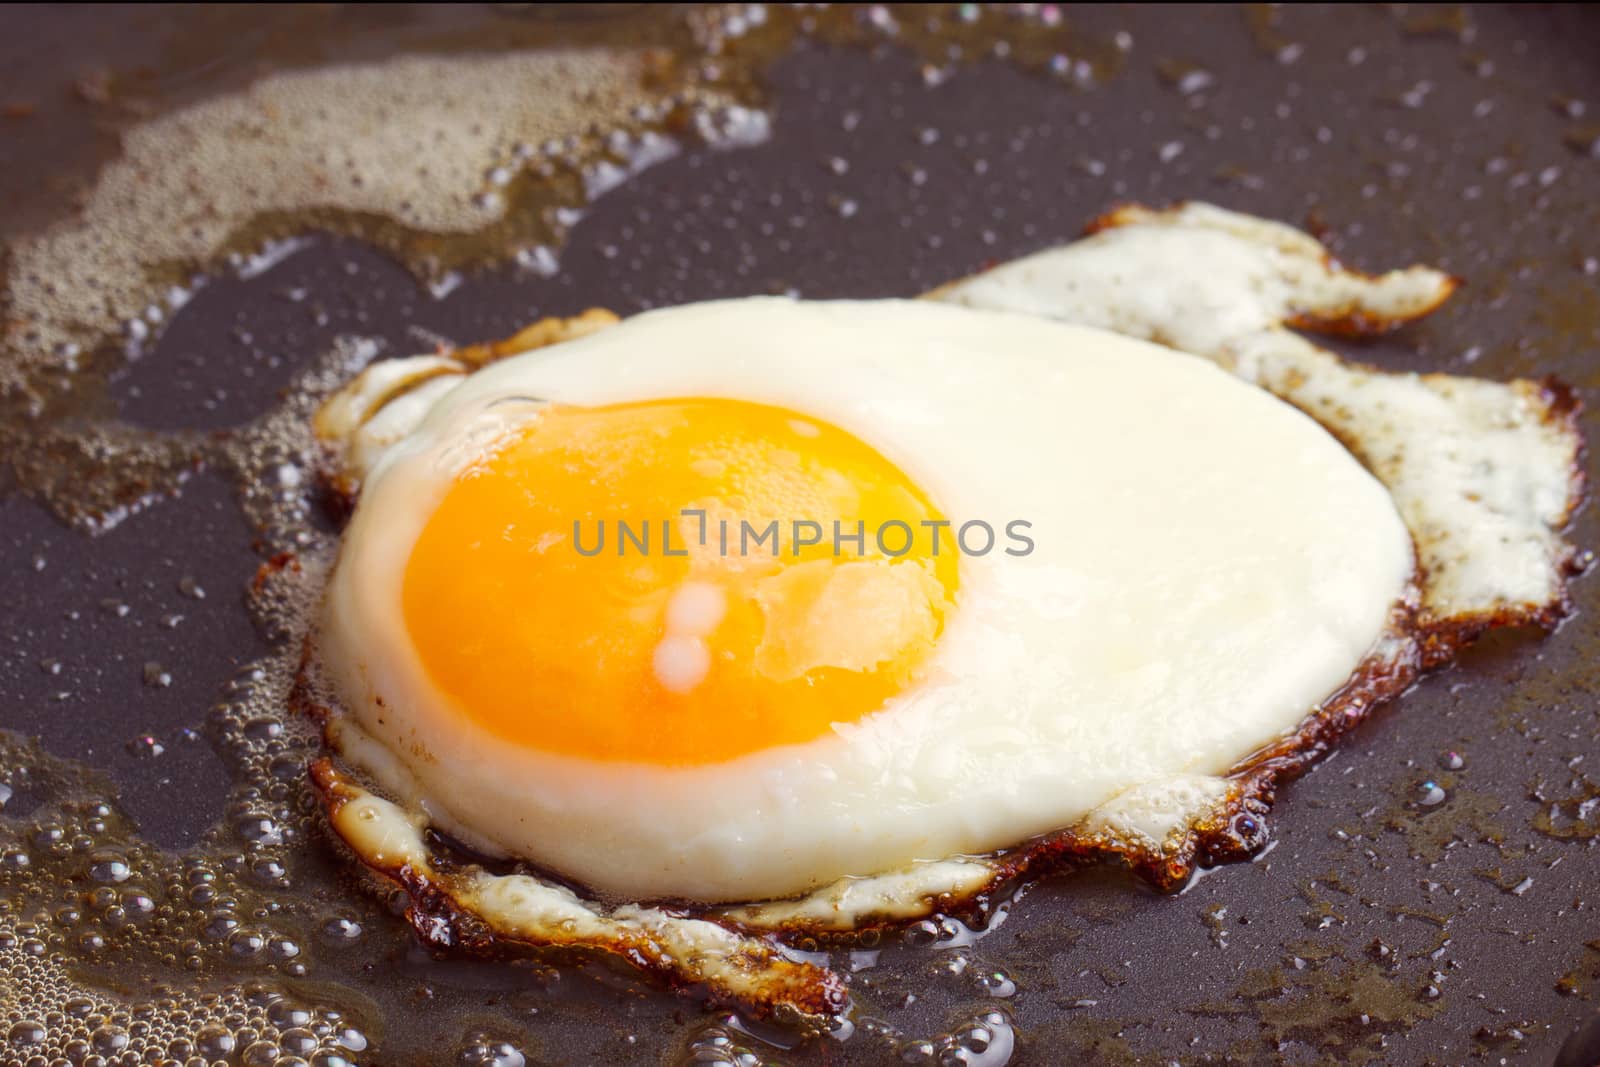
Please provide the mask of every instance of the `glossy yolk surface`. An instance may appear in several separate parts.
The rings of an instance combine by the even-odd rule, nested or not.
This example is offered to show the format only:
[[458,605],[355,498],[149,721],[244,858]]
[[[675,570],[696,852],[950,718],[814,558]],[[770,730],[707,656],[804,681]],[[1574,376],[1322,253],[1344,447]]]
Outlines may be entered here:
[[692,398],[592,407],[548,406],[490,453],[457,476],[415,543],[403,574],[403,613],[416,656],[458,713],[512,743],[575,757],[672,765],[707,763],[813,738],[871,713],[914,680],[939,635],[958,583],[956,539],[926,495],[879,452],[837,427],[790,410],[735,400]]

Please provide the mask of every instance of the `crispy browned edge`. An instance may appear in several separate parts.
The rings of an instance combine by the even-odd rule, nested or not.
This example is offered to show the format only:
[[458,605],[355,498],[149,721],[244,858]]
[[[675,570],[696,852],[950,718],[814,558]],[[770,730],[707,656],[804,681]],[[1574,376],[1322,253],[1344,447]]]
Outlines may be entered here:
[[574,340],[620,322],[620,317],[608,309],[591,307],[577,315],[565,318],[554,316],[539,319],[505,339],[456,348],[450,355],[473,369],[506,357],[563,342]]
[[[1397,316],[1377,315],[1360,308],[1354,301],[1337,311],[1320,310],[1316,311],[1294,309],[1285,323],[1293,327],[1327,335],[1355,338],[1370,338],[1380,336],[1433,312],[1465,283],[1461,278],[1450,275],[1438,298],[1428,305],[1409,315]],[[1085,236],[1129,225],[1129,212],[1153,209],[1134,203],[1118,204],[1095,218],[1085,228]],[[1347,266],[1325,249],[1322,256],[1323,264],[1329,268],[1370,280],[1381,277]],[[1188,201],[1176,201],[1162,211],[1180,210]]]
[[[738,995],[714,983],[702,982],[687,975],[648,938],[620,935],[610,939],[539,938],[503,933],[472,911],[452,882],[451,873],[461,866],[443,851],[430,849],[429,870],[402,863],[382,863],[344,843],[370,873],[403,891],[408,901],[404,916],[422,942],[438,950],[461,953],[482,959],[510,960],[532,958],[557,962],[621,962],[662,988],[699,997],[712,1004],[736,1005],[760,1018],[811,1031],[825,1030],[849,1009],[849,996],[840,977],[827,968],[787,957],[768,937],[751,936],[752,949],[731,962],[756,978],[757,996]],[[313,759],[308,771],[331,823],[343,806],[359,796],[343,772],[326,756]]]
[[[1302,774],[1327,754],[1337,739],[1487,629],[1519,625],[1552,626],[1565,614],[1560,605],[1545,611],[1511,610],[1432,626],[1419,622],[1413,598],[1395,608],[1388,633],[1390,654],[1369,656],[1341,688],[1303,720],[1294,732],[1241,761],[1225,775],[1233,787],[1226,802],[1182,839],[1153,850],[1131,841],[1060,831],[986,857],[995,874],[980,890],[963,897],[947,896],[936,899],[934,911],[982,924],[996,905],[1025,883],[1095,863],[1118,862],[1152,886],[1168,892],[1182,886],[1197,867],[1246,860],[1268,842],[1266,816],[1280,786]],[[412,901],[406,916],[426,942],[482,955],[495,955],[496,935],[456,905],[453,898],[415,872],[374,869],[405,890]],[[907,924],[907,920],[869,919],[850,931],[824,931],[802,921],[778,926],[772,933],[808,949],[874,943],[885,933]],[[677,914],[709,919],[758,939],[769,931],[746,929],[709,907],[685,901],[656,902]],[[330,785],[340,774],[325,756],[313,763],[313,778],[331,815],[342,802]],[[621,950],[623,956],[675,989],[686,985],[663,969]],[[300,705],[320,720],[330,713],[323,706]]]
[[[1226,802],[1182,839],[1153,850],[1125,840],[1081,836],[1070,830],[1050,834],[988,857],[995,876],[974,893],[936,898],[933,911],[982,925],[996,907],[1027,883],[1097,863],[1118,863],[1163,892],[1182,887],[1198,867],[1247,860],[1269,840],[1265,818],[1280,788],[1323,759],[1340,737],[1484,633],[1504,626],[1552,629],[1571,612],[1565,582],[1559,599],[1549,604],[1511,605],[1495,611],[1426,620],[1419,617],[1414,596],[1396,607],[1390,626],[1393,655],[1368,657],[1341,688],[1304,719],[1295,732],[1245,758],[1225,775],[1233,787]],[[500,936],[465,909],[443,888],[409,868],[383,869],[358,856],[371,870],[402,889],[409,899],[406,918],[426,944],[494,959],[563,948]],[[772,935],[808,949],[876,943],[883,934],[917,920],[868,919],[849,931],[830,931],[800,922],[752,931],[703,905],[669,900],[660,906],[686,916],[709,919],[757,939]],[[1572,387],[1551,376],[1537,383],[1544,419],[1558,424],[1578,440],[1563,524],[1574,514],[1585,496],[1584,441],[1576,425],[1583,404]],[[607,311],[590,309],[580,330],[566,333],[567,320],[541,320],[508,339],[459,351],[456,355],[474,367],[517,352],[592,332],[618,320]],[[805,989],[799,1001],[781,997],[741,1005],[764,1017],[800,1017],[811,1025],[839,1016],[849,1004],[844,988],[828,970],[801,963],[827,979]],[[1354,338],[1378,336],[1434,311],[1461,283],[1454,277],[1438,301],[1404,318],[1375,316],[1352,307],[1341,314],[1294,314],[1288,324],[1309,331]],[[564,949],[579,958],[610,955],[623,960],[664,987],[682,991],[697,987],[666,962],[648,957],[631,944]],[[336,786],[340,771],[324,756],[312,763],[311,776],[331,816],[343,802]],[[353,506],[353,494],[331,477],[325,477],[331,511],[342,516]],[[1086,226],[1087,235],[1126,224],[1127,205],[1119,205]],[[1575,553],[1562,561],[1566,577],[1582,569]],[[328,709],[315,707],[313,713],[325,718]]]

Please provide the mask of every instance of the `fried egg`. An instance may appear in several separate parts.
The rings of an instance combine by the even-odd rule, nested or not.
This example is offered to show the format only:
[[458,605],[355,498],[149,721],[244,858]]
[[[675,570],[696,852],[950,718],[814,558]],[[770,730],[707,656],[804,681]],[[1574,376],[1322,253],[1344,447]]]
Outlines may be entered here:
[[[332,478],[358,499],[329,579],[311,670],[340,765],[315,768],[336,830],[366,862],[410,891],[414,925],[440,943],[459,943],[471,917],[512,942],[597,948],[744,1002],[824,1017],[841,1009],[838,979],[785,953],[773,932],[859,929],[967,901],[1069,854],[1119,853],[1162,884],[1182,879],[1196,860],[1259,845],[1232,817],[1262,810],[1277,776],[1485,625],[1559,618],[1572,551],[1558,535],[1579,495],[1571,398],[1552,385],[1396,375],[1345,363],[1282,327],[1362,329],[1427,313],[1455,283],[1423,267],[1373,278],[1339,269],[1312,238],[1278,225],[1194,204],[1167,212],[1124,209],[1082,242],[1002,266],[914,301],[729,300],[650,312],[617,324],[603,312],[535,325],[518,343],[376,364],[323,407],[316,427],[333,452]],[[430,826],[483,854],[527,863],[512,875],[430,857]]]

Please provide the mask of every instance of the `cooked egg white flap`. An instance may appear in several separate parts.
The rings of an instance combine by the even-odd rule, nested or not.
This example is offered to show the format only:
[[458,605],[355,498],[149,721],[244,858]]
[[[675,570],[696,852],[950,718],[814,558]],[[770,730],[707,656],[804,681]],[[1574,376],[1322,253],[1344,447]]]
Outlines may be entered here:
[[421,817],[367,791],[324,765],[314,773],[331,801],[331,818],[338,833],[370,866],[392,878],[428,886],[440,913],[413,917],[432,942],[446,945],[462,935],[452,916],[463,913],[492,929],[503,945],[520,942],[533,947],[585,948],[621,954],[676,981],[702,983],[718,996],[777,1012],[788,1021],[823,1026],[847,1004],[838,979],[823,968],[796,958],[769,940],[746,936],[712,922],[636,905],[603,908],[581,899],[570,890],[523,874],[491,874],[477,867],[438,871],[423,835],[425,825]]
[[1493,382],[1440,374],[1392,373],[1342,360],[1285,327],[1296,325],[1342,333],[1368,333],[1427,313],[1449,296],[1457,283],[1448,275],[1422,266],[1371,277],[1339,267],[1320,243],[1293,228],[1196,203],[1160,212],[1131,206],[1109,214],[1092,237],[1009,262],[935,291],[934,298],[968,307],[1021,311],[1160,341],[1202,356],[1305,410],[1340,437],[1389,489],[1415,540],[1421,565],[1423,622],[1468,624],[1495,618],[1550,623],[1559,607],[1574,552],[1560,534],[1579,498],[1581,441],[1572,422],[1572,400],[1564,391],[1536,381]]

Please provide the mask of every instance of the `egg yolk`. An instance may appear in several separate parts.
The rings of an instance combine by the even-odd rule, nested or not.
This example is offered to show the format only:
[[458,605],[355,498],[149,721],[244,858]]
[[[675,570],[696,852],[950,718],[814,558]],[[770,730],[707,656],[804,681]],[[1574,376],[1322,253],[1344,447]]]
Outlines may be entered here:
[[671,765],[710,763],[812,738],[872,713],[916,679],[935,643],[957,587],[957,549],[953,532],[923,491],[879,452],[840,428],[784,408],[726,399],[690,398],[589,407],[549,405],[455,478],[415,543],[402,581],[403,618],[417,656],[433,682],[463,715],[508,742],[579,758]]

